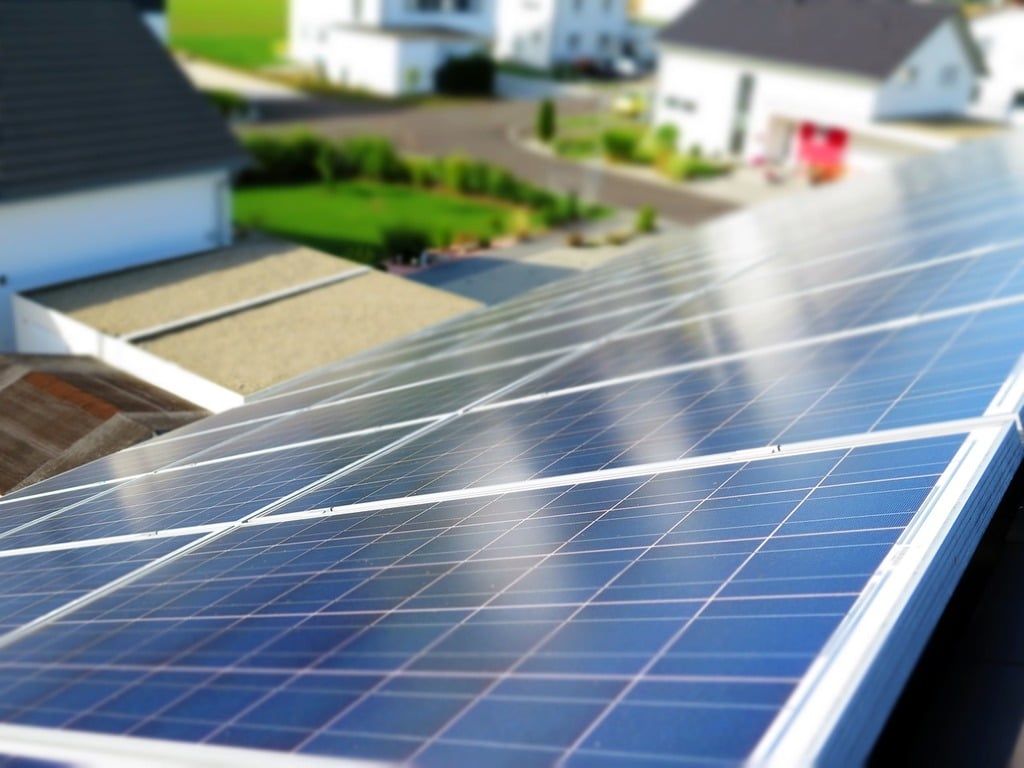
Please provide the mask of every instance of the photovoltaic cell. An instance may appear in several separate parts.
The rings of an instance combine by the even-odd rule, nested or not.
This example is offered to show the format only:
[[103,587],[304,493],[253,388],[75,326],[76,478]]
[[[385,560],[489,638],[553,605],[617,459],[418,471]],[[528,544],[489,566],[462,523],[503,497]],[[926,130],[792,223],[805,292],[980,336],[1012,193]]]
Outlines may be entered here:
[[0,539],[0,545],[7,549],[31,547],[239,520],[400,438],[411,429],[384,431],[320,444],[265,453],[240,460],[229,460],[146,476],[116,486],[80,504]]
[[25,641],[0,651],[0,715],[9,722],[356,757],[417,761],[421,765],[486,764],[548,765],[561,756],[575,763],[640,764],[646,758],[738,761],[748,754],[925,500],[965,438],[956,436],[463,501],[245,528],[212,542],[62,618]]
[[1020,356],[1024,304],[987,312],[710,366],[471,413],[422,436],[385,457],[285,505],[282,512],[487,485],[831,437],[983,415]]

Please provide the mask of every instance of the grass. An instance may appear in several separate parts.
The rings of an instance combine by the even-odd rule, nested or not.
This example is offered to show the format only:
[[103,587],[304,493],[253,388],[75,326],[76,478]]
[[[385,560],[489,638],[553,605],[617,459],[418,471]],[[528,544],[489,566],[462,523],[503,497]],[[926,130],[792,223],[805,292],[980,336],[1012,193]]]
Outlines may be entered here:
[[559,116],[557,135],[552,145],[557,155],[570,159],[577,160],[600,156],[602,152],[601,136],[606,129],[623,129],[637,134],[638,138],[646,129],[644,124],[634,120],[610,114],[587,113],[587,114]]
[[235,219],[238,224],[272,233],[338,255],[359,261],[372,262],[379,256],[383,232],[390,227],[410,227],[429,232],[437,241],[445,238],[472,239],[492,236],[535,223],[530,214],[516,207],[486,200],[471,199],[407,186],[364,181],[338,183],[332,191],[322,184],[242,188],[235,192]]
[[288,0],[169,0],[169,15],[173,47],[195,55],[242,68],[257,68],[275,63],[281,58],[280,53],[286,37]]

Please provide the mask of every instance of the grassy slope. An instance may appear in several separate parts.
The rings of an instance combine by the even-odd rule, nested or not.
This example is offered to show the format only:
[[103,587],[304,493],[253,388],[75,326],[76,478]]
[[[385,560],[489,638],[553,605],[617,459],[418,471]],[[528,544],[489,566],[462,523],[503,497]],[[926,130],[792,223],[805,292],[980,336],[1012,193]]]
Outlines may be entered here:
[[286,36],[288,0],[170,0],[169,9],[172,43],[176,47],[199,56],[246,68],[264,66],[278,59]]
[[487,201],[471,200],[408,187],[383,185],[371,182],[347,182],[338,184],[333,192],[318,184],[283,187],[260,187],[239,189],[235,195],[235,218],[238,223],[302,242],[329,252],[355,259],[368,259],[380,243],[382,230],[394,226],[416,227],[435,234],[447,232],[454,236],[477,237],[494,234],[495,219],[507,227],[522,216],[516,209]]

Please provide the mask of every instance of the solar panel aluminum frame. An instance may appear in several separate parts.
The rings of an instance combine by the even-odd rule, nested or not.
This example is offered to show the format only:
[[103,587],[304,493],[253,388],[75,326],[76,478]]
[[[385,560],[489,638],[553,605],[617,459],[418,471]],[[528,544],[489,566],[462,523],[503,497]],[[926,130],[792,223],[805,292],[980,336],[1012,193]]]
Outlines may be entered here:
[[185,742],[137,737],[130,738],[82,731],[61,730],[32,726],[0,724],[0,762],[8,755],[44,761],[67,761],[68,765],[104,768],[137,768],[142,765],[152,768],[280,768],[285,765],[296,768],[369,768],[383,765],[377,762],[347,758],[333,758],[275,752],[266,750],[214,745],[202,745]]
[[1014,425],[976,429],[968,437],[907,530],[898,540],[750,757],[749,764],[769,766],[863,764],[931,634],[1024,455],[1022,437]]

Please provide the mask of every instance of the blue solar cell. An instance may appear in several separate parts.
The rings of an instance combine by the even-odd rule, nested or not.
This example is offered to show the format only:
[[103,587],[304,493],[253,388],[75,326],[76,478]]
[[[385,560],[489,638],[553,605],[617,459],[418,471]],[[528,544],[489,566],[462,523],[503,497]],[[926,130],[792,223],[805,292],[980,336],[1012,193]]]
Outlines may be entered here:
[[749,754],[964,442],[963,435],[755,461],[658,475],[241,528],[174,560],[41,629],[29,639],[0,650],[0,719],[12,722],[333,755],[444,764],[482,764],[493,759],[527,766],[569,757],[570,764],[643,764],[646,759],[740,760]]
[[33,509],[53,516],[0,539],[3,548],[12,549],[238,520],[402,437],[413,428],[386,430],[313,445],[263,453],[241,459],[221,461],[148,475],[114,486],[78,505],[62,510],[63,494],[44,498],[50,505],[35,505]]
[[189,537],[178,537],[139,541],[54,552],[40,552],[0,557],[0,631],[6,632],[35,619],[80,597],[188,543]]
[[284,505],[281,512],[336,506],[368,500],[407,496],[695,456],[956,419],[982,416],[1019,358],[1024,304],[985,312],[704,367],[470,413],[417,438],[393,452]]

